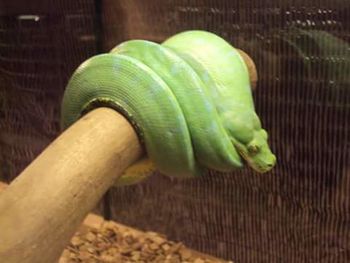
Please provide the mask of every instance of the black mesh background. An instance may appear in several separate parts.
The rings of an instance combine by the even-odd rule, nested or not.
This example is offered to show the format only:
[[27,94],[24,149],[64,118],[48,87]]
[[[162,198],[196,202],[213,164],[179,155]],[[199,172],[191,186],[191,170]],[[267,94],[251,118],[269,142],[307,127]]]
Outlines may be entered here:
[[31,5],[26,4],[21,1],[6,1],[0,0],[0,124],[0,147],[1,151],[0,160],[2,175],[6,181],[11,180],[25,168],[35,156],[39,154],[46,145],[56,137],[59,131],[59,123],[60,103],[66,83],[72,72],[83,60],[96,53],[96,17],[94,1],[78,1],[74,5],[73,1],[33,1]]
[[[258,175],[247,169],[231,174],[213,174],[206,178],[180,182],[158,175],[140,185],[111,190],[106,199],[110,205],[109,215],[117,221],[141,228],[159,231],[196,249],[239,262],[350,262],[350,100],[350,2],[346,0],[331,1],[327,0],[282,1],[204,0],[141,0],[69,1],[62,0],[25,5],[16,3],[0,4],[0,118],[0,151],[1,176],[10,181],[50,141],[56,136],[59,104],[65,84],[73,69],[86,58],[103,50],[107,51],[115,45],[127,39],[139,38],[160,41],[173,34],[188,29],[204,29],[219,34],[252,56],[258,67],[259,81],[254,97],[257,112],[270,136],[270,143],[278,158],[278,165],[270,174]],[[38,21],[17,20],[21,13],[41,16]]]

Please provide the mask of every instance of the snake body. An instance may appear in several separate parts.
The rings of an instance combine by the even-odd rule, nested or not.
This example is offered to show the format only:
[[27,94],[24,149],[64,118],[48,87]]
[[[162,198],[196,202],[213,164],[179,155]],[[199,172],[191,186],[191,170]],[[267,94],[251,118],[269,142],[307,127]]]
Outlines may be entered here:
[[[200,31],[188,31],[174,36],[166,41],[162,45],[144,40],[133,40],[124,42],[113,49],[110,53],[95,56],[82,63],[71,77],[64,95],[62,109],[62,125],[65,129],[85,113],[95,107],[102,106],[112,107],[122,113],[134,126],[146,149],[147,155],[161,172],[170,176],[181,177],[191,177],[202,174],[207,168],[220,171],[230,171],[242,166],[241,156],[257,171],[264,172],[272,168],[275,162],[275,157],[271,152],[267,143],[267,133],[261,127],[260,121],[255,112],[247,69],[237,50],[221,38],[208,32]],[[255,151],[247,150],[253,142]]]

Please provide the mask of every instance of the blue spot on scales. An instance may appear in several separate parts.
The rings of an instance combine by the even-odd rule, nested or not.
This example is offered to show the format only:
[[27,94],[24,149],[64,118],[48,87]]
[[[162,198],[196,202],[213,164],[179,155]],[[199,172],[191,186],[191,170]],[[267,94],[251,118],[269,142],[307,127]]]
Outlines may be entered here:
[[204,84],[208,84],[209,81],[210,83],[210,79],[211,80],[208,72],[206,71],[202,73],[202,80],[206,83]]
[[173,75],[177,75],[181,70],[179,66],[175,63],[171,66],[170,73]]

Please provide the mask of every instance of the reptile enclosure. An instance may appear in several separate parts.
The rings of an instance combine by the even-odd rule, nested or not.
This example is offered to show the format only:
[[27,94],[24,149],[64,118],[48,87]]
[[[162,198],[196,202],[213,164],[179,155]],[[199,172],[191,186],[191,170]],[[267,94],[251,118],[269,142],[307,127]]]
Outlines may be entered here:
[[98,211],[107,218],[145,230],[157,231],[194,249],[236,262],[350,262],[350,66],[350,2],[346,0],[273,0],[269,1],[217,0],[144,0],[94,0],[10,1],[0,0],[0,180],[9,183],[59,134],[59,112],[64,88],[73,71],[82,61],[96,54],[108,51],[117,44],[129,39],[145,39],[159,42],[176,33],[190,29],[202,29],[218,34],[250,55],[256,64],[259,76],[257,87],[253,94],[257,112],[269,134],[269,142],[278,159],[277,167],[268,174],[260,175],[248,169],[229,174],[213,173],[206,177],[179,182],[158,174],[138,185],[110,189],[99,204]]

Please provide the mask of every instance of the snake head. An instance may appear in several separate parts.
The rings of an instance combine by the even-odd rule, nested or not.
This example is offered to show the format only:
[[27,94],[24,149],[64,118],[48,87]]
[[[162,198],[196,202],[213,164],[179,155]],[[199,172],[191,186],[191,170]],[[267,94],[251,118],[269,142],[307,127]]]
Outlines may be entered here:
[[254,111],[247,109],[240,111],[238,106],[236,107],[237,111],[227,112],[223,115],[223,120],[225,124],[225,128],[229,135],[233,144],[240,155],[248,164],[251,168],[260,173],[264,173],[272,169],[276,163],[276,156],[272,153],[268,143],[268,134],[261,126],[260,120]]
[[240,143],[239,141],[235,140],[234,144],[236,148],[239,153],[247,162],[251,168],[260,173],[264,173],[270,170],[275,166],[276,162],[276,157],[271,151],[267,141],[268,136],[266,131],[263,129],[257,130],[259,131],[254,131],[254,136],[252,140],[247,144]]

